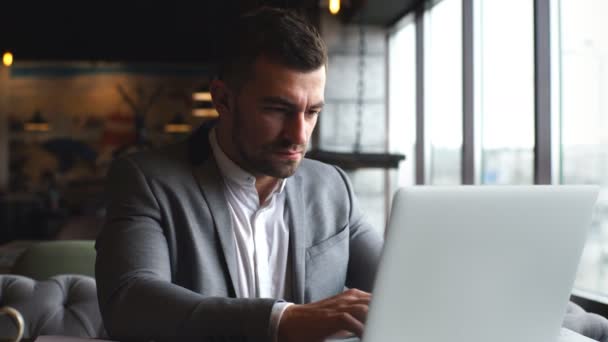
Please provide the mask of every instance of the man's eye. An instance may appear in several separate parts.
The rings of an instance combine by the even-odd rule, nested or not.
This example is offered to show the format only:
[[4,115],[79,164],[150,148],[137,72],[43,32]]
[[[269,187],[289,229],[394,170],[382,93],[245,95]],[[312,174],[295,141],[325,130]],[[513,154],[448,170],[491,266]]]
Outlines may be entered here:
[[321,112],[320,110],[311,110],[307,112],[307,116],[310,117],[314,117],[318,116]]

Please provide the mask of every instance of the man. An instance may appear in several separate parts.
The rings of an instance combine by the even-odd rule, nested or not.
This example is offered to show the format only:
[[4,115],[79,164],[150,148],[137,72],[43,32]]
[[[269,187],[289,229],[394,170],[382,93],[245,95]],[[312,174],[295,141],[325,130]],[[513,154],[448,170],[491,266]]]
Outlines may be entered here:
[[212,100],[220,115],[219,120],[202,126],[188,141],[151,152],[143,152],[114,161],[108,176],[108,202],[106,224],[97,241],[96,273],[100,306],[105,326],[111,337],[119,339],[258,341],[321,341],[333,335],[351,333],[361,335],[382,243],[381,237],[363,218],[346,174],[338,168],[302,158],[323,105],[327,58],[326,48],[318,33],[298,17],[286,11],[264,8],[241,18],[228,37],[219,77],[211,83]]

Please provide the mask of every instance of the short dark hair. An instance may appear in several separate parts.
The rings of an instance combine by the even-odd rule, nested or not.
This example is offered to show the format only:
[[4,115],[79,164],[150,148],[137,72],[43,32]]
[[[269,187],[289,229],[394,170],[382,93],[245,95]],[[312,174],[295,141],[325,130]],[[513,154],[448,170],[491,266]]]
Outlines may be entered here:
[[239,17],[231,26],[220,45],[218,69],[218,78],[238,86],[248,78],[258,57],[264,56],[277,63],[293,69],[306,72],[315,70],[327,64],[327,48],[317,29],[313,26],[302,16],[291,10],[268,7],[262,7]]

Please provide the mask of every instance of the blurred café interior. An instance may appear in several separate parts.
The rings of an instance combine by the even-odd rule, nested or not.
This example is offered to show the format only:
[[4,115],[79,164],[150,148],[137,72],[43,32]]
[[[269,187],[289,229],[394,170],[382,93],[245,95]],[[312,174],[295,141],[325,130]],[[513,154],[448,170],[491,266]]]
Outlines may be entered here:
[[[390,200],[397,187],[419,184],[607,184],[608,171],[608,40],[605,16],[608,6],[604,0],[491,1],[481,0],[235,0],[183,2],[79,2],[3,3],[0,9],[0,204],[0,273],[9,273],[24,250],[41,241],[95,241],[104,219],[104,179],[109,163],[120,155],[179,141],[204,122],[217,117],[207,88],[214,71],[217,45],[230,21],[240,14],[264,5],[297,9],[319,29],[328,46],[329,56],[325,104],[306,156],[338,165],[347,171],[370,222],[382,232],[390,210]],[[608,210],[606,192],[602,191],[593,222],[593,229],[578,273],[577,288],[594,298],[608,296]]]
[[178,4],[151,4],[133,3],[82,5],[67,3],[38,4],[35,9],[16,4],[3,8],[0,37],[3,60],[0,82],[1,137],[0,142],[0,245],[0,269],[9,269],[14,259],[32,241],[61,239],[94,240],[102,224],[104,214],[103,195],[104,179],[108,166],[113,159],[123,154],[168,144],[185,138],[195,128],[218,115],[212,105],[208,85],[214,71],[217,46],[227,25],[240,14],[264,5],[295,9],[319,28],[328,44],[332,66],[326,96],[328,115],[317,127],[308,156],[338,164],[350,172],[361,173],[359,182],[377,226],[383,228],[386,212],[386,190],[390,169],[395,176],[399,165],[406,158],[403,153],[388,153],[386,131],[387,33],[385,26],[416,6],[417,1],[391,2],[389,8],[359,0],[343,1],[278,0],[274,1],[250,1],[206,1]]

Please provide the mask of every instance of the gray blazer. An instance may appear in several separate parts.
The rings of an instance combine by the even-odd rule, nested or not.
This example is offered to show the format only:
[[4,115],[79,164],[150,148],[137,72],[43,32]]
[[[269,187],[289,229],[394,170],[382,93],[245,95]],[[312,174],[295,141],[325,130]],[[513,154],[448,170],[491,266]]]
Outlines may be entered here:
[[[202,127],[186,141],[154,151],[142,152],[117,159],[110,168],[107,186],[108,195],[106,223],[97,241],[96,275],[100,308],[106,329],[111,337],[123,340],[140,340],[269,341],[269,320],[272,307],[278,298],[243,299],[235,296],[236,258],[231,219],[223,192],[224,186],[208,143],[209,124]],[[291,218],[289,250],[292,273],[292,301],[299,303],[313,302],[342,292],[345,286],[370,291],[381,252],[382,238],[364,219],[346,174],[338,168],[314,161],[305,159],[286,185],[287,206]]]

